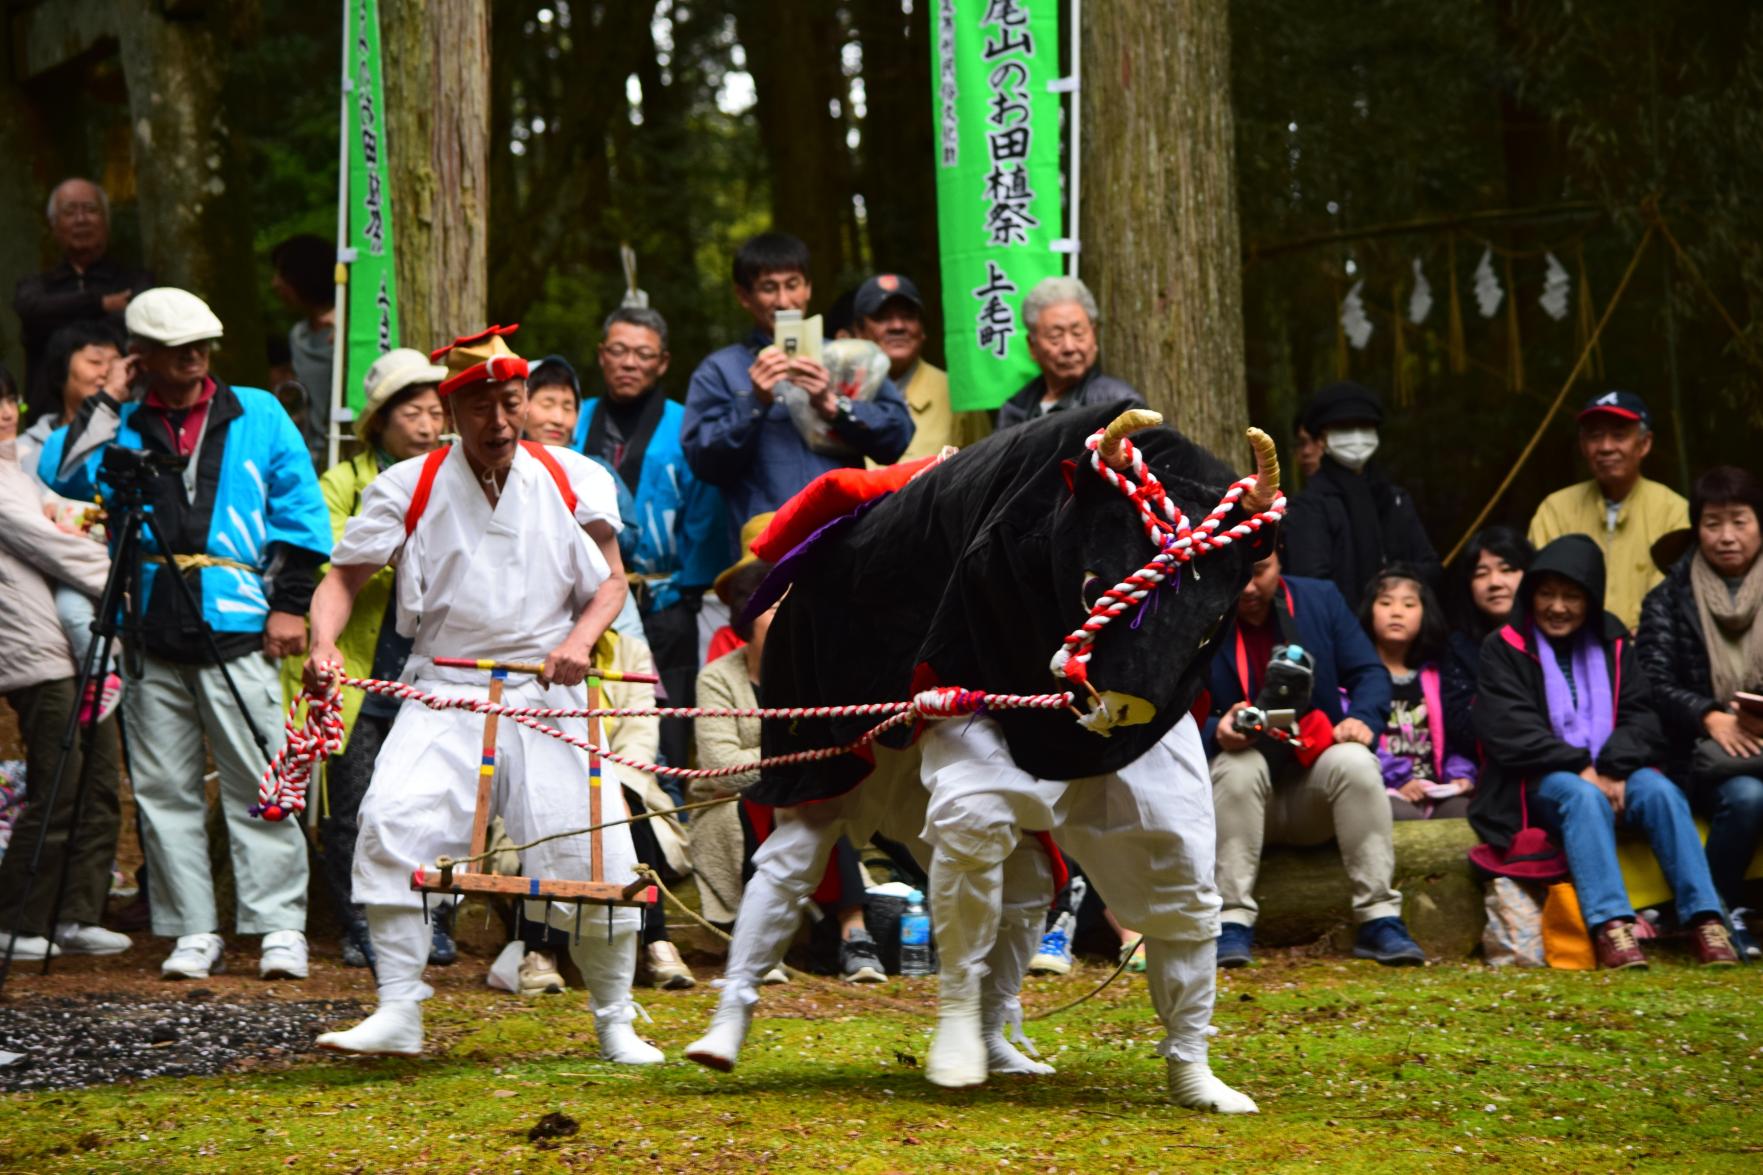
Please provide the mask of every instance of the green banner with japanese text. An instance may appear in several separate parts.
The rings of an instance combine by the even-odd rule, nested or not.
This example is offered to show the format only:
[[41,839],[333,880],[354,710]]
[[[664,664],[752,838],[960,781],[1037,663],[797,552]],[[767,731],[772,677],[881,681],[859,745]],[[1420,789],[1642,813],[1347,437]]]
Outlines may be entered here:
[[348,267],[346,342],[343,373],[344,402],[359,414],[363,405],[362,378],[376,358],[399,345],[390,184],[385,148],[384,113],[377,0],[348,0],[345,37],[349,107],[348,181],[346,207],[346,238],[341,256]]
[[946,351],[954,410],[994,409],[1038,372],[1028,352],[1020,312],[1022,299],[1040,279],[1063,272],[1065,258],[1052,247],[1064,239],[1061,168],[1060,95],[1048,89],[1059,70],[1059,0],[931,0],[937,192]]

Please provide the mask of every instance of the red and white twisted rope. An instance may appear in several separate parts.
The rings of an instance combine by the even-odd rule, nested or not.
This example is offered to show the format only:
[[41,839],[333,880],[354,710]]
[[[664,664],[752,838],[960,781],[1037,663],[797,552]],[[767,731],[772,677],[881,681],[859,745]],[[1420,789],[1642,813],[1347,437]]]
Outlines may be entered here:
[[1270,507],[1221,532],[1221,523],[1245,493],[1258,484],[1258,475],[1248,475],[1231,484],[1219,502],[1197,526],[1189,527],[1183,514],[1129,438],[1120,438],[1120,454],[1126,458],[1130,472],[1124,474],[1104,462],[1099,447],[1107,430],[1099,430],[1085,441],[1095,472],[1134,503],[1146,535],[1160,550],[1141,568],[1101,594],[1083,623],[1065,637],[1050,663],[1053,674],[1074,682],[1087,683],[1087,666],[1095,641],[1108,623],[1128,609],[1140,605],[1172,575],[1194,558],[1226,547],[1284,518],[1286,498],[1279,494]]
[[[504,717],[611,762],[645,772],[677,778],[725,778],[768,767],[824,760],[854,751],[894,727],[919,719],[943,719],[1006,709],[1063,709],[1071,704],[1073,696],[1065,692],[1034,695],[1001,695],[951,686],[922,691],[909,701],[828,706],[754,708],[658,707],[575,709],[513,707],[476,698],[438,696],[405,683],[339,675],[331,684],[416,702],[436,710],[457,710]],[[620,754],[547,724],[546,719],[589,717],[715,717],[814,718],[885,716],[884,720],[854,741],[844,745],[800,751],[720,768],[686,768],[649,763]],[[293,701],[283,722],[287,739],[264,773],[252,814],[273,821],[304,811],[313,768],[323,758],[340,750],[344,739],[340,692],[335,688],[322,696],[304,692]],[[304,723],[294,720],[302,703],[307,706]]]

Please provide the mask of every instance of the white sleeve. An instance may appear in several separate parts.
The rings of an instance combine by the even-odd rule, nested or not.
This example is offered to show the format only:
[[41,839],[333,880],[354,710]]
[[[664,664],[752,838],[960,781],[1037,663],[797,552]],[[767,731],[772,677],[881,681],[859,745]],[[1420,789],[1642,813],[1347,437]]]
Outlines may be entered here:
[[393,466],[374,479],[362,492],[360,511],[347,520],[343,535],[333,547],[331,563],[337,566],[369,565],[377,568],[390,564],[406,541],[405,521],[423,460],[413,459]]
[[576,497],[575,518],[583,528],[596,521],[607,522],[615,534],[623,529],[618,507],[617,488],[610,473],[600,463],[572,450],[554,447],[550,451],[564,468]]

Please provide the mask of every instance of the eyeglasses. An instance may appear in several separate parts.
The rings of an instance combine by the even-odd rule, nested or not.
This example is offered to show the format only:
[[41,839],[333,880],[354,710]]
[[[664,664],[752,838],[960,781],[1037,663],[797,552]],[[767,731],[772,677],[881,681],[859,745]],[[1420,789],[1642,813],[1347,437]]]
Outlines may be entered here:
[[620,361],[632,355],[641,362],[648,363],[656,361],[660,356],[660,351],[647,347],[632,348],[624,344],[602,344],[601,351],[605,356],[616,361]]

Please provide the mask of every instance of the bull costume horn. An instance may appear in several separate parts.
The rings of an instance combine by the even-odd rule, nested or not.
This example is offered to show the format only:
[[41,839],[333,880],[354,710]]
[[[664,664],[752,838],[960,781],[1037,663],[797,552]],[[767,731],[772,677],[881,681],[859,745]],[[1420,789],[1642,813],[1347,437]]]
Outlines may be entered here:
[[1279,495],[1279,481],[1280,473],[1275,442],[1268,434],[1256,427],[1250,427],[1245,434],[1255,452],[1258,482],[1255,487],[1243,497],[1243,507],[1251,513],[1257,513],[1270,509]]
[[1159,413],[1145,409],[1130,409],[1123,412],[1107,425],[1104,435],[1098,447],[1099,454],[1106,465],[1118,472],[1126,472],[1130,467],[1130,463],[1121,451],[1121,442],[1127,435],[1140,430],[1160,425],[1164,419]]

